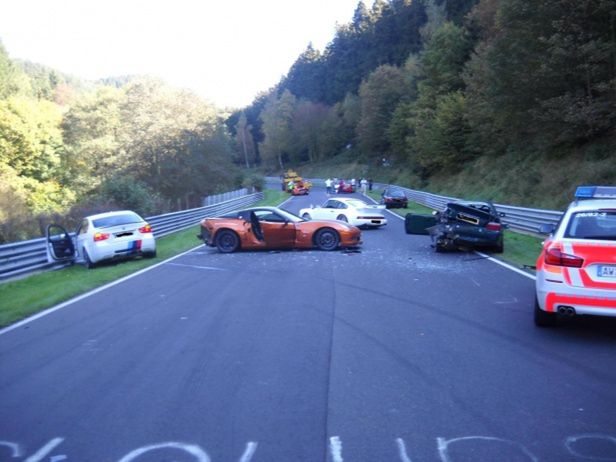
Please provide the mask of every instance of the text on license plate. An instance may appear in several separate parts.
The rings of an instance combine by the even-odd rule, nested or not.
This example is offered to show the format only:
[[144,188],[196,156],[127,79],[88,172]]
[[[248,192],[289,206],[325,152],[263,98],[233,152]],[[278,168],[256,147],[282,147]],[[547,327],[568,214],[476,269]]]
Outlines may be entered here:
[[615,278],[616,280],[616,266],[612,265],[602,265],[598,266],[598,274],[597,272],[598,277],[609,278]]

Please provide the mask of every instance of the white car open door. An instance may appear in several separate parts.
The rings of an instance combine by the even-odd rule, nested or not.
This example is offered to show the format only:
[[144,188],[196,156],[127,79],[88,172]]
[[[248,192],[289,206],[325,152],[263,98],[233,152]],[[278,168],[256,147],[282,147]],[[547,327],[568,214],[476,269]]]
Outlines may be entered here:
[[75,237],[70,235],[61,225],[51,224],[46,227],[47,253],[47,258],[48,262],[70,262],[75,260]]

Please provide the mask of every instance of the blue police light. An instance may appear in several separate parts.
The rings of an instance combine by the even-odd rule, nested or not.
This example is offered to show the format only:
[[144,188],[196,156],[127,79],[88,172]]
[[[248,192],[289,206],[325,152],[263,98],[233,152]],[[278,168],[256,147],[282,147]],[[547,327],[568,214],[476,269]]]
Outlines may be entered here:
[[585,199],[592,198],[596,189],[596,186],[580,186],[576,189],[575,196],[573,196],[577,199]]
[[576,189],[575,196],[576,199],[616,199],[616,187],[600,186],[580,186]]

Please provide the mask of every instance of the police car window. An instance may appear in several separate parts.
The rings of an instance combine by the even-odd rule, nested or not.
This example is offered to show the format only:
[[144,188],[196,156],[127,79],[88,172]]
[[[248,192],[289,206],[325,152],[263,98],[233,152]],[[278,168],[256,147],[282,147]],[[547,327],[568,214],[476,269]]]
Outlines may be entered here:
[[336,201],[332,200],[330,200],[325,203],[324,208],[336,208]]
[[579,212],[572,214],[565,233],[565,237],[569,238],[586,239],[595,239],[616,240],[616,211],[591,211]]

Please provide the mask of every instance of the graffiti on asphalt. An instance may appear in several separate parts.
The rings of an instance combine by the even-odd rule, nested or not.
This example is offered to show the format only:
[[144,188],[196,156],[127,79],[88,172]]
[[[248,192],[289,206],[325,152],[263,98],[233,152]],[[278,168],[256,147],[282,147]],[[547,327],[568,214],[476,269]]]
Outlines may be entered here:
[[[493,450],[508,454],[520,461],[540,462],[540,458],[523,445],[511,440],[490,436],[464,436],[462,437],[448,438],[440,437],[436,438],[436,448],[440,462],[456,462],[456,453],[463,460],[467,460],[468,451],[475,451],[480,448]],[[564,439],[563,448],[569,455],[579,460],[596,461],[616,461],[616,436],[596,433],[571,435]],[[71,456],[60,451],[60,445],[66,440],[60,436],[50,440],[39,448],[33,451],[18,443],[10,441],[0,441],[0,462],[71,462]],[[170,441],[139,447],[118,458],[116,462],[139,462],[144,455],[170,451],[190,457],[191,462],[213,462],[205,450],[199,445],[181,442]],[[329,453],[333,462],[343,462],[343,443],[340,437],[332,436],[329,440]],[[400,462],[419,462],[409,455],[409,449],[404,439],[397,437],[394,441]],[[251,462],[258,446],[258,442],[248,442],[238,462]]]

